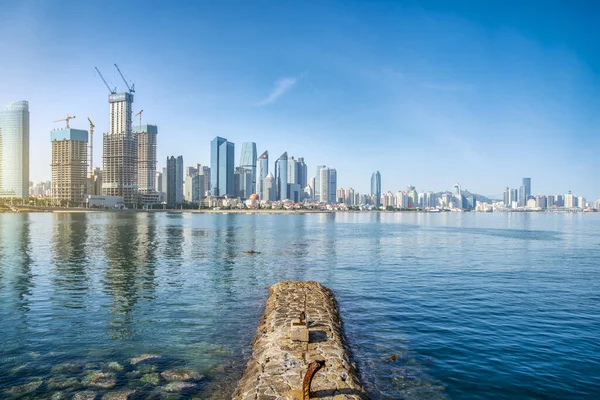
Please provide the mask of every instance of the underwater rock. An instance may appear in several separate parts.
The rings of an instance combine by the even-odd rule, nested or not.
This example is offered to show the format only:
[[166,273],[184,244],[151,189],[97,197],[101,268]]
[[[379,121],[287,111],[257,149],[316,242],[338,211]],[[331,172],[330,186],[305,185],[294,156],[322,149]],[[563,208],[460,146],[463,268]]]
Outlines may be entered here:
[[64,363],[62,363],[55,366],[51,369],[51,373],[54,374],[59,374],[63,373],[74,372],[83,369],[83,366],[80,364],[68,362]]
[[154,386],[158,386],[160,382],[160,377],[158,373],[149,373],[144,375],[143,375],[141,379],[139,380],[143,383],[146,383]]
[[204,376],[193,370],[189,369],[174,369],[170,370],[167,370],[161,373],[161,375],[165,380],[173,382],[174,381],[198,381],[203,380]]
[[10,373],[11,375],[20,373],[21,372],[24,370],[25,370],[32,364],[29,362],[27,362],[14,368],[10,371]]
[[161,356],[153,354],[143,354],[139,356],[131,359],[130,362],[130,363],[134,365],[144,361],[151,360],[156,360],[161,358]]
[[196,389],[197,385],[193,383],[189,382],[172,382],[161,388],[166,392],[171,393],[177,393],[190,391]]
[[65,376],[56,376],[49,379],[46,383],[49,389],[53,390],[71,388],[79,388],[81,385],[79,381],[75,378],[69,378]]
[[124,368],[120,363],[114,361],[109,363],[108,364],[106,368],[109,370],[117,372],[121,372],[125,369]]
[[59,391],[52,394],[52,397],[51,395],[50,400],[65,400],[70,397],[70,395],[64,392]]
[[115,374],[93,371],[84,378],[82,382],[86,386],[96,387],[99,388],[108,389],[113,388],[116,384],[116,379],[114,375]]
[[83,392],[78,392],[74,394],[72,400],[95,400],[97,395],[95,392],[91,391],[81,391]]
[[128,400],[133,398],[134,397],[136,392],[133,390],[122,390],[118,391],[107,393],[102,396],[102,400]]
[[157,366],[152,364],[142,364],[144,365],[140,365],[136,370],[138,372],[142,374],[153,373],[157,371]]
[[35,391],[42,385],[43,381],[41,380],[36,380],[22,385],[14,386],[10,388],[5,391],[9,394],[14,395],[22,395],[29,394]]

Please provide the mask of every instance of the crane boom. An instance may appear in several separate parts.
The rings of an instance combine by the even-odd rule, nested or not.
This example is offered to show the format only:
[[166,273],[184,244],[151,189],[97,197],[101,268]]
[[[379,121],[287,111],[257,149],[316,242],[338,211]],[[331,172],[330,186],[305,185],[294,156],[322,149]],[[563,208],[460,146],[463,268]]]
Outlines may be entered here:
[[65,121],[66,123],[66,129],[70,129],[69,122],[71,119],[75,119],[77,117],[75,116],[70,116],[68,113],[66,117],[66,118],[58,120],[53,121],[54,123],[59,122]]
[[111,89],[107,82],[97,67],[95,67],[96,70],[98,74],[104,83],[111,94],[116,94],[116,87],[113,89]]
[[126,85],[130,93],[134,93],[135,91],[135,86],[132,82],[131,87],[129,84],[122,73],[117,64],[115,63],[114,65],[119,73],[121,77]]

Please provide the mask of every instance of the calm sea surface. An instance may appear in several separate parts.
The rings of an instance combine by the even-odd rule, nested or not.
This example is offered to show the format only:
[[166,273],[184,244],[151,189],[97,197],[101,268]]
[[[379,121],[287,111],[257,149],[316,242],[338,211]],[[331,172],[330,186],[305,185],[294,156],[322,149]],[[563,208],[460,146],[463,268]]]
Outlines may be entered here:
[[[584,214],[354,213],[291,215],[146,213],[67,213],[63,214],[0,214],[0,397],[49,398],[57,392],[69,397],[96,371],[109,369],[107,362],[118,362],[125,370],[110,372],[120,388],[130,387],[145,395],[161,391],[140,377],[152,366],[131,365],[129,360],[146,352],[162,356],[158,368],[193,368],[206,377],[191,394],[201,398],[229,398],[242,372],[270,284],[283,280],[317,280],[335,290],[347,331],[363,380],[374,399],[600,398],[600,214]],[[396,363],[388,362],[392,353],[398,355]],[[261,254],[245,254],[250,248]]]

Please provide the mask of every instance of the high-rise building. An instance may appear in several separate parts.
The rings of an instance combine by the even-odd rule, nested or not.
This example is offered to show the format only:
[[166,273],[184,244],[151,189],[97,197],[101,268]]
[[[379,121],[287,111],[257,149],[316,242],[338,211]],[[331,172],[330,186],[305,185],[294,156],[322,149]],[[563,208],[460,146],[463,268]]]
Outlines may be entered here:
[[156,125],[147,125],[136,126],[133,130],[135,135],[137,135],[138,149],[138,191],[142,204],[155,204],[159,202],[159,193],[156,189],[155,181],[157,158],[157,139],[158,129]]
[[275,201],[276,199],[276,190],[275,179],[272,173],[269,172],[266,177],[264,181],[263,188],[262,199],[266,201]]
[[20,101],[11,104],[4,110],[0,112],[0,198],[18,198],[27,199],[29,195],[29,105],[27,101]]
[[211,194],[214,196],[235,196],[234,175],[234,159],[235,147],[234,143],[228,141],[221,137],[215,137],[211,143]]
[[320,185],[320,179],[321,169],[325,167],[325,165],[318,165],[316,169],[316,174],[314,180],[314,187],[313,185],[314,193],[314,197],[317,202],[321,202]]
[[307,186],[308,182],[308,175],[307,166],[305,162],[303,157],[299,157],[296,163],[296,170],[297,176],[296,181],[301,187],[303,189]]
[[101,195],[102,193],[102,171],[100,167],[96,167],[93,171],[93,175],[92,175],[90,191],[89,195]]
[[530,195],[531,197],[531,178],[527,177],[526,177],[522,179],[522,185],[524,188],[524,194],[525,200],[526,202]]
[[160,193],[162,193],[164,192],[163,183],[163,173],[159,171],[157,171],[155,175],[155,186],[156,190]]
[[52,198],[56,201],[67,201],[71,205],[81,206],[85,201],[88,190],[88,175],[87,171],[88,153],[88,131],[68,128],[67,128],[55,130],[51,132],[52,155],[51,163],[52,175]]
[[257,161],[256,192],[263,200],[264,186],[264,181],[267,176],[269,172],[268,168],[268,164],[269,160],[268,151],[266,151],[258,157]]
[[512,204],[517,203],[517,205],[519,200],[518,195],[518,190],[516,189],[510,189],[510,204],[512,208]]
[[123,197],[126,208],[132,208],[137,205],[138,189],[138,148],[137,135],[132,132],[132,114],[133,94],[125,92],[126,93],[117,93],[109,95],[110,113],[110,131],[103,136],[103,195]]
[[337,200],[336,198],[337,184],[337,171],[333,168],[323,167],[320,171],[320,190],[319,188],[320,197],[319,201],[322,203],[335,204]]
[[167,207],[174,208],[183,202],[183,160],[182,156],[176,157],[172,156],[167,158],[166,177],[167,175],[166,191]]
[[284,200],[288,198],[288,155],[285,151],[275,162],[275,176],[276,196],[277,200]]
[[576,196],[569,191],[565,196],[564,194],[564,207],[567,208],[573,208],[577,206],[576,201],[577,203]]
[[247,178],[243,183],[244,185],[242,189],[245,195],[244,198],[249,198],[251,194],[255,193],[256,189],[256,170],[257,154],[256,143],[252,142],[246,142],[242,144],[240,158],[240,166],[248,170],[250,174],[250,186],[247,186]]
[[236,167],[234,171],[234,176],[235,192],[234,196],[237,197],[248,199],[253,192],[251,188],[252,188],[252,181],[253,173],[251,168],[240,167]]
[[526,189],[524,185],[522,185],[521,187],[520,185],[518,196],[519,196],[518,205],[521,207],[525,207],[526,205],[527,197],[526,193]]
[[509,187],[506,187],[503,194],[503,202],[505,207],[509,207],[511,203],[510,195],[510,191]]
[[382,192],[381,181],[381,175],[379,171],[376,171],[376,172],[372,174],[371,181],[371,194],[374,198],[375,206],[379,207],[381,204],[381,196]]

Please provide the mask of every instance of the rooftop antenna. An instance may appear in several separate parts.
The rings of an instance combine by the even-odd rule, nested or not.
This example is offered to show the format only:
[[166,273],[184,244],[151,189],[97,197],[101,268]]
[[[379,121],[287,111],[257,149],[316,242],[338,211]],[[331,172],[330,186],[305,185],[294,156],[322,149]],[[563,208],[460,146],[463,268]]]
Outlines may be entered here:
[[119,73],[121,77],[126,85],[130,93],[134,93],[135,91],[135,85],[132,83],[131,82],[131,87],[130,85],[127,81],[116,63],[114,65]]

